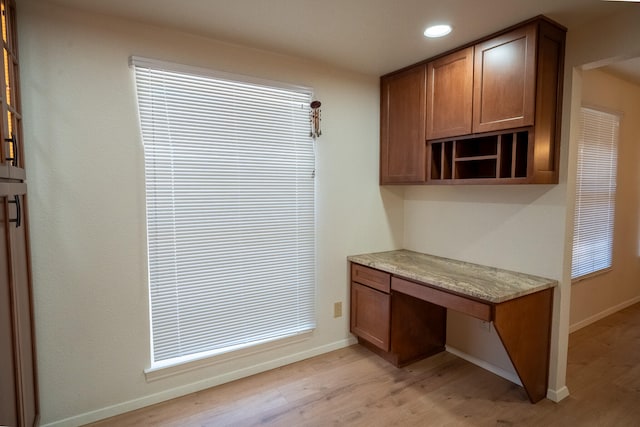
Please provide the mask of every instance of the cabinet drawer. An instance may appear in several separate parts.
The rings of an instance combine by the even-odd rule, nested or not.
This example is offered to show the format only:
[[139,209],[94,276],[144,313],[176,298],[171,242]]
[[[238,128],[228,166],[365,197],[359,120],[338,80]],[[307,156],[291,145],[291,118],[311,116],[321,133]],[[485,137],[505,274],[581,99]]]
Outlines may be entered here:
[[353,263],[351,265],[351,280],[386,293],[390,293],[390,281],[391,275],[385,272],[367,267]]
[[436,289],[399,278],[393,277],[391,281],[391,289],[395,291],[415,297],[432,303],[441,306],[455,310],[486,321],[492,321],[492,314],[491,305],[483,303],[464,297]]

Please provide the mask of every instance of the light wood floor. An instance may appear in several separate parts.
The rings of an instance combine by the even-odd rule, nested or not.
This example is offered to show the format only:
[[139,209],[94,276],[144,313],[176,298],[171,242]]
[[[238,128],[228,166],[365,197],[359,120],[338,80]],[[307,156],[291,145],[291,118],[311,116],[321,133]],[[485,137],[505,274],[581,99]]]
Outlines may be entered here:
[[530,404],[522,388],[453,355],[445,352],[399,370],[357,345],[160,404],[102,421],[94,426],[332,426],[528,426],[640,426],[640,303],[574,333],[570,336],[567,384],[572,395],[558,404],[545,399],[535,405]]

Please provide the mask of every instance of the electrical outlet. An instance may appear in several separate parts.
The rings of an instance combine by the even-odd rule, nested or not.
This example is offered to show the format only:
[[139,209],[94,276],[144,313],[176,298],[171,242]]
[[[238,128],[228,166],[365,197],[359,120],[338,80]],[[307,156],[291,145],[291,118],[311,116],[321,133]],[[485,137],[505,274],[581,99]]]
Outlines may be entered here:
[[342,316],[342,302],[335,302],[334,305],[334,318],[338,318]]

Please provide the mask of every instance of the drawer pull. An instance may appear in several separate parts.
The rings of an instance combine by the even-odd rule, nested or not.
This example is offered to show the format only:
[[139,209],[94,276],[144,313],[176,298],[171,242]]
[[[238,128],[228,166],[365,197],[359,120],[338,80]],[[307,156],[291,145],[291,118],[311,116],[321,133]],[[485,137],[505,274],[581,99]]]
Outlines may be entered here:
[[8,203],[12,203],[16,204],[16,218],[12,219],[8,219],[10,223],[14,223],[17,225],[14,227],[19,228],[21,225],[21,211],[20,198],[18,195],[14,195],[14,200],[9,200]]

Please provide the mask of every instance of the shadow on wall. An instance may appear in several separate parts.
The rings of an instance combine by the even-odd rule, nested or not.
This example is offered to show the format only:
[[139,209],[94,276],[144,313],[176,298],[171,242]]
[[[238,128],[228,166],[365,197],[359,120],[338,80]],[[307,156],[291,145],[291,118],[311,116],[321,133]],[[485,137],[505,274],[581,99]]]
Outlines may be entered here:
[[445,186],[413,186],[405,193],[405,200],[459,203],[510,204],[521,205],[528,205],[535,202],[544,204],[555,205],[562,204],[564,191],[552,191],[563,184],[549,185],[530,185],[467,185]]

